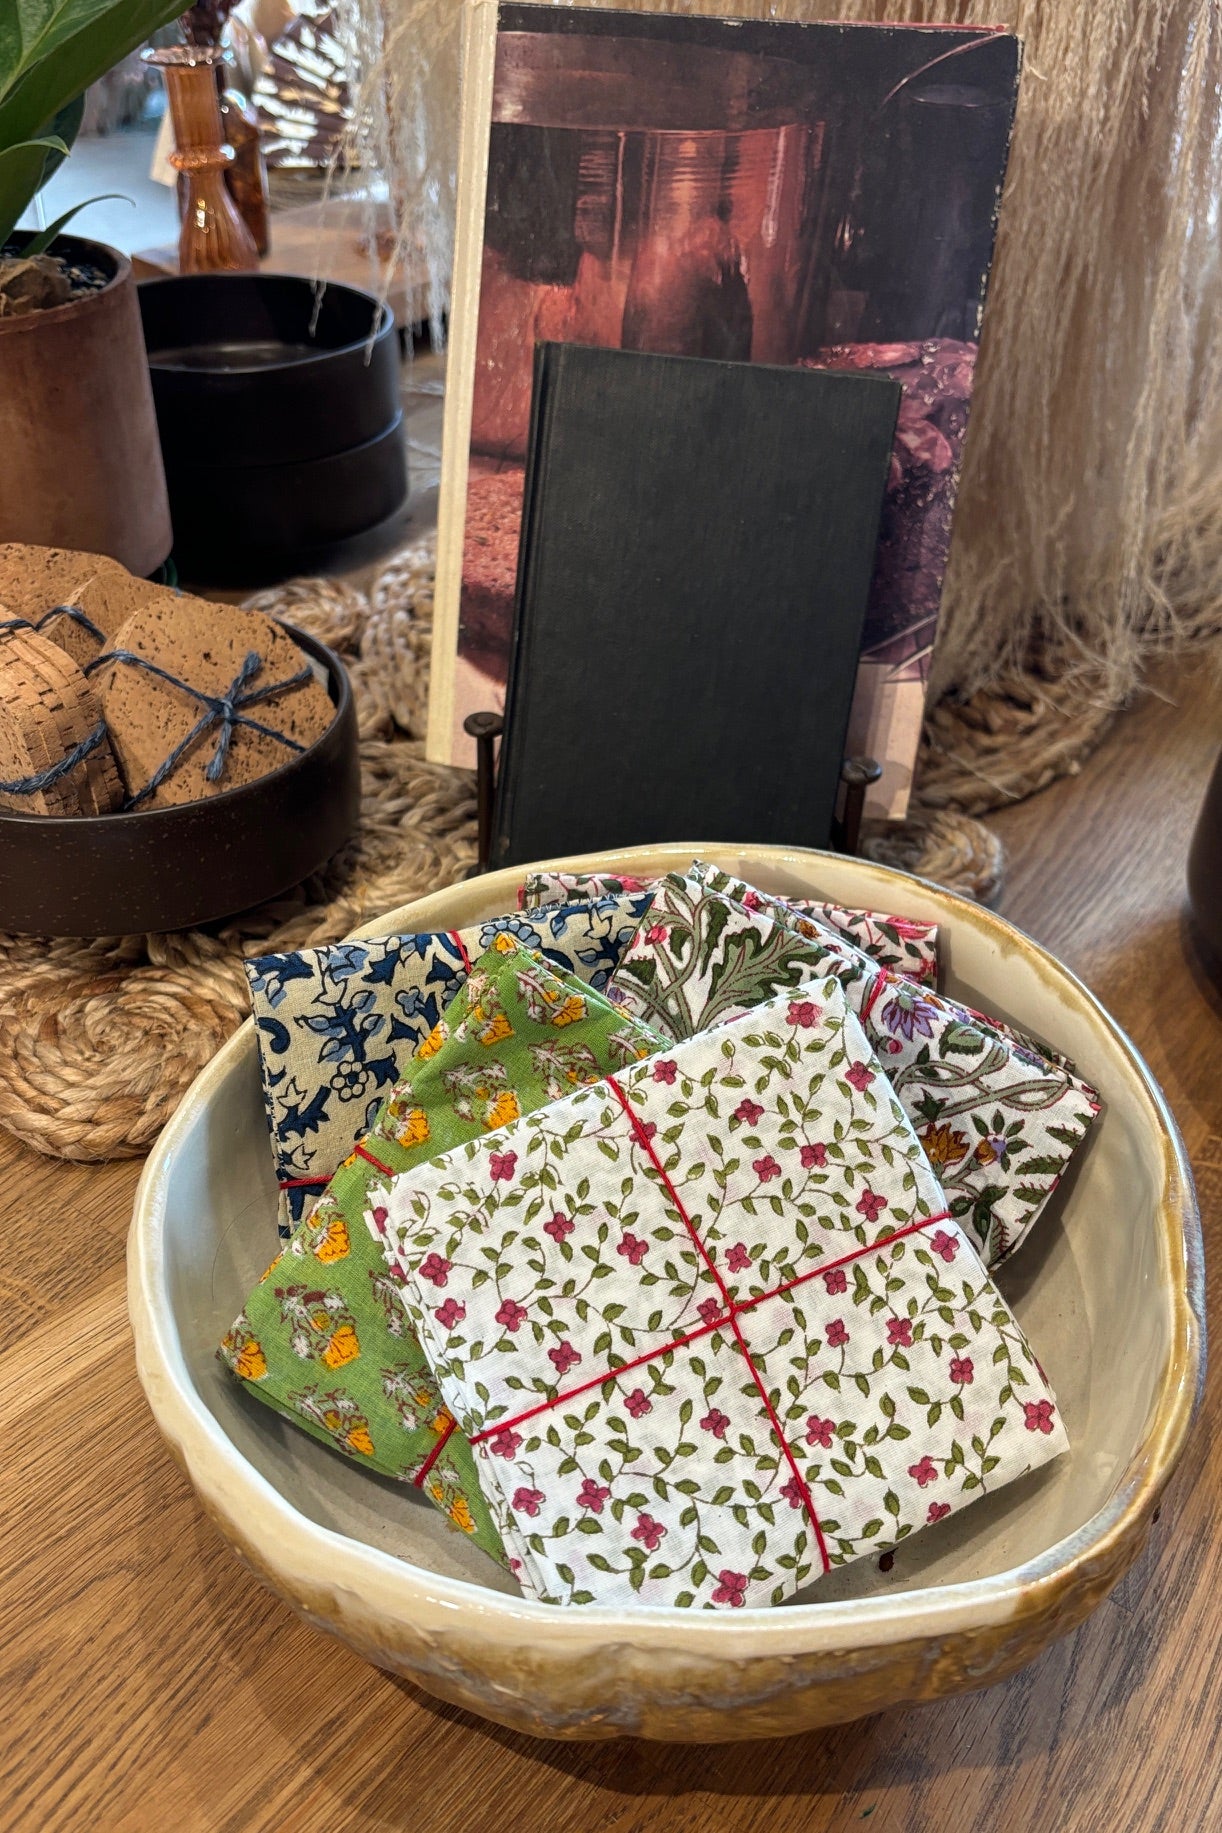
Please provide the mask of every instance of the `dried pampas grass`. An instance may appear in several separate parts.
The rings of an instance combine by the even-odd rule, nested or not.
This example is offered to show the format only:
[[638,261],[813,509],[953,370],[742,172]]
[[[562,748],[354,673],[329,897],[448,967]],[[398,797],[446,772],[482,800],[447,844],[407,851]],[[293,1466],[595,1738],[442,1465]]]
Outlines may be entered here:
[[[1012,25],[1026,41],[1026,64],[934,670],[933,691],[971,693],[1039,660],[1044,676],[1080,676],[1096,700],[1118,701],[1137,681],[1146,657],[1215,637],[1222,622],[1222,326],[1217,213],[1222,190],[1222,7],[1210,0],[844,0],[674,0],[656,10],[779,17]],[[446,306],[453,242],[461,0],[339,0],[339,16],[355,63],[356,131],[364,156],[388,175],[411,278],[423,282],[430,316],[439,325]]]

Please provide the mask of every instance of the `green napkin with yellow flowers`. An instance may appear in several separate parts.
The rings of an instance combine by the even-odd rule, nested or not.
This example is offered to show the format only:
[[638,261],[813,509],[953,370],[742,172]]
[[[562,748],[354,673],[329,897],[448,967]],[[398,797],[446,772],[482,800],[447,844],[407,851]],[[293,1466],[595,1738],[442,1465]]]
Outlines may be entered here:
[[[660,1050],[663,1040],[572,976],[555,971],[504,933],[476,964],[467,982],[419,1048],[365,1137],[337,1171],[316,1205],[254,1289],[221,1345],[222,1358],[252,1394],[355,1462],[419,1488],[480,1546],[503,1562],[504,1550],[479,1488],[472,1451],[444,1405],[388,1269],[379,1234],[386,1215],[377,1198],[393,1177]],[[438,1290],[440,1311],[458,1303]]]

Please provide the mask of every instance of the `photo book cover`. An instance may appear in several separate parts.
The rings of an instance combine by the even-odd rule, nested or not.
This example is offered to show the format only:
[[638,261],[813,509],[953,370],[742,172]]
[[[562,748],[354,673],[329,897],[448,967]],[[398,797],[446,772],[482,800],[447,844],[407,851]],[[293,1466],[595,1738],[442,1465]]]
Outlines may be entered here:
[[1019,77],[1020,42],[1000,29],[743,21],[476,1],[467,19],[459,214],[441,494],[429,753],[435,760],[474,761],[461,722],[471,711],[502,707],[510,650],[534,348],[539,340],[886,375],[903,386],[848,740],[850,752],[873,754],[885,768],[870,811],[902,816],[915,762]]

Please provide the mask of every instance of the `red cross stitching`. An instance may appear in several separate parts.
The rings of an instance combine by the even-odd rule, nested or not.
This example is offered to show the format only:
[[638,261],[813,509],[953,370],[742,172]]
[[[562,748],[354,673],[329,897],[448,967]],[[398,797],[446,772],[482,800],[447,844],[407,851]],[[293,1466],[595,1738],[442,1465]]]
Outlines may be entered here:
[[[280,1190],[295,1188],[325,1186],[331,1182],[331,1176],[320,1175],[311,1177],[281,1181],[278,1186]],[[361,1142],[353,1147],[353,1155],[365,1160],[387,1176],[395,1175],[392,1169],[377,1158]]]
[[438,1434],[436,1442],[412,1479],[413,1487],[422,1488],[429,1472],[457,1427],[457,1421],[449,1415],[445,1424]]
[[864,1025],[878,999],[891,983],[892,975],[889,969],[882,967],[874,978],[859,1013],[859,1020]]
[[830,1571],[830,1562],[820,1521],[809,1489],[737,1321],[740,1314],[828,1272],[951,1218],[946,1210],[898,1230],[867,1247],[858,1248],[831,1261],[822,1262],[765,1293],[741,1301],[733,1299],[657,1153],[651,1138],[614,1077],[605,1078],[623,1109],[696,1248],[717,1285],[724,1304],[724,1314],[663,1345],[590,1378],[510,1418],[499,1420],[469,1438],[473,1445],[518,1426],[644,1364],[728,1326],[736,1340],[763,1403],[775,1437],[790,1468],[816,1539],[824,1572]]
[[459,931],[455,930],[447,932],[450,939],[454,944],[462,959],[466,973],[470,975],[472,971],[472,962],[470,954]]

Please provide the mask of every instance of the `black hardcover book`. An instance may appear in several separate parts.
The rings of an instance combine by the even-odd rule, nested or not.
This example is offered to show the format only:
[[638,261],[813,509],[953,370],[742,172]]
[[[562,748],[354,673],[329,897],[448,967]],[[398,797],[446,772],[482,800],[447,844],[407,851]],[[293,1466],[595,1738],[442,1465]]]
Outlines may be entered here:
[[494,866],[633,843],[709,840],[828,844],[901,387],[875,377],[546,343],[537,346],[514,631],[493,834]]

